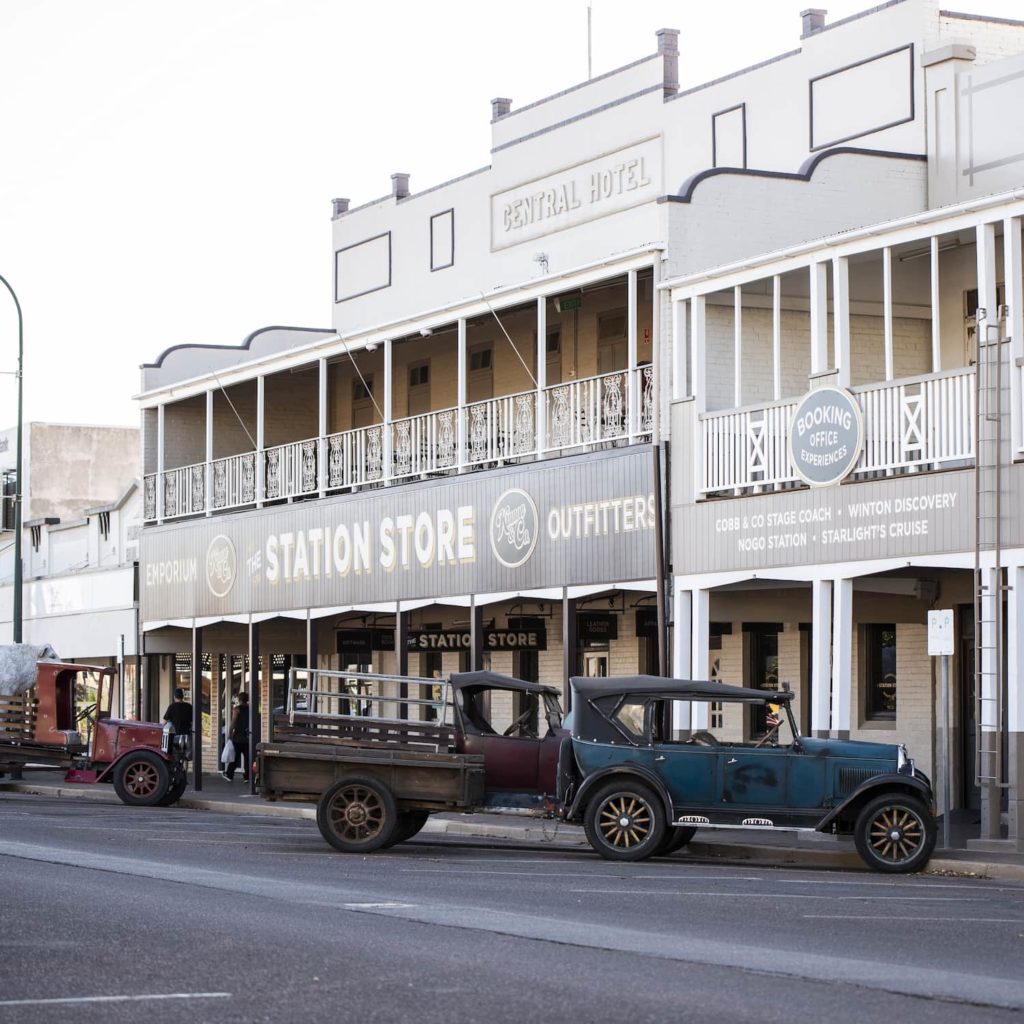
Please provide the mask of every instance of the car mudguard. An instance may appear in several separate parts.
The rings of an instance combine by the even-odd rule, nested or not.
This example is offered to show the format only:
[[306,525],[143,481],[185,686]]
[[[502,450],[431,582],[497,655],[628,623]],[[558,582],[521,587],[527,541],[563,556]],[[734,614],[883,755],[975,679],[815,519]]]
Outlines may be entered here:
[[566,816],[567,821],[579,819],[588,796],[599,784],[614,776],[631,775],[643,780],[661,799],[669,823],[673,822],[673,810],[670,796],[663,782],[656,774],[641,766],[626,763],[607,767],[586,778],[579,786]]
[[853,804],[861,802],[867,797],[889,790],[898,789],[913,793],[921,798],[929,809],[933,807],[934,797],[930,786],[915,776],[897,773],[886,773],[867,780],[851,793],[837,806],[831,809],[828,813],[815,827],[815,831],[825,831]]

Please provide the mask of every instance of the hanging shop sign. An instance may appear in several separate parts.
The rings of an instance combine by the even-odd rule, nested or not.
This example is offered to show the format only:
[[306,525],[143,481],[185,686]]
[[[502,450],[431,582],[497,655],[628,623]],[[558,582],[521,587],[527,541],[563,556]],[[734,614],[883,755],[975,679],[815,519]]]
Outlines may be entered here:
[[863,443],[863,421],[859,405],[851,393],[843,389],[832,387],[822,387],[809,392],[799,403],[793,415],[789,435],[790,455],[793,468],[800,478],[812,486],[828,486],[842,481],[854,468],[859,460]]
[[[542,629],[516,630],[506,629],[484,629],[483,634],[483,650],[493,652],[500,651],[547,650],[546,630]],[[460,630],[411,630],[408,635],[408,648],[409,652],[454,651],[471,650],[471,632],[467,629]]]
[[618,621],[617,616],[610,613],[586,612],[577,614],[577,637],[580,642],[599,643],[617,639],[618,635],[617,629]]
[[657,641],[658,635],[657,607],[636,608],[635,630],[638,637]]
[[347,628],[339,629],[336,634],[336,653],[349,656],[360,655],[370,655],[375,652],[393,651],[395,644],[395,632],[394,628],[376,627],[367,628]]

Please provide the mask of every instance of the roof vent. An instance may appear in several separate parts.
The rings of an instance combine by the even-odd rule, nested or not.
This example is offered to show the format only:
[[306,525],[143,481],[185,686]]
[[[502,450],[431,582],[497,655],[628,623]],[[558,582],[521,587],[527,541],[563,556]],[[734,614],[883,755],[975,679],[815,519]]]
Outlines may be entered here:
[[502,97],[491,99],[492,109],[492,121],[495,121],[511,112],[512,98]]
[[802,38],[806,38],[823,30],[825,26],[825,17],[828,13],[826,9],[808,9],[801,12],[802,24]]
[[391,175],[392,185],[392,195],[397,199],[401,199],[405,198],[410,194],[409,183],[410,175],[407,173],[395,173]]
[[337,218],[348,212],[350,203],[350,199],[346,198],[334,198],[332,201],[332,217]]

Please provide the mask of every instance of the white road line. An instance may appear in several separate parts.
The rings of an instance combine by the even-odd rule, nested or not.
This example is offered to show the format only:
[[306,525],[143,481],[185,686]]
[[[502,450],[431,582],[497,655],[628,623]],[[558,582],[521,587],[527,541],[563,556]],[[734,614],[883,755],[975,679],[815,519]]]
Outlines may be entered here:
[[357,902],[355,903],[346,903],[342,905],[345,909],[357,910],[374,909],[406,909],[415,907],[416,905],[411,903],[393,902]]
[[800,917],[807,919],[824,919],[850,921],[872,921],[879,920],[920,921],[940,923],[1002,923],[1018,925],[1024,925],[1024,919],[1018,918],[1011,919],[993,918],[933,917],[896,915],[841,915],[819,914],[805,914]]
[[615,894],[633,897],[652,895],[691,896],[709,898],[731,898],[747,899],[760,898],[790,901],[795,899],[826,900],[834,902],[853,901],[923,902],[980,902],[972,897],[904,897],[896,895],[886,896],[840,896],[831,894],[821,895],[799,893],[795,894],[705,891],[651,890],[624,889],[571,888],[569,892],[579,894]]
[[207,993],[174,993],[131,995],[97,996],[39,999],[29,999],[0,1001],[0,1008],[7,1007],[45,1005],[59,1005],[93,1003],[108,1003],[150,1001],[229,998],[233,993],[221,992],[209,992]]

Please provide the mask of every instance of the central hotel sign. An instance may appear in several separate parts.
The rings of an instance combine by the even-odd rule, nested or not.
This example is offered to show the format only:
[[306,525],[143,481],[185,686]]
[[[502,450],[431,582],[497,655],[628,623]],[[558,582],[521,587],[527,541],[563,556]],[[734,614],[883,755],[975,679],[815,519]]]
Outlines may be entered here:
[[497,250],[647,202],[656,200],[661,193],[661,139],[653,138],[498,193],[491,197],[491,227],[492,249]]
[[654,576],[654,505],[651,454],[647,450],[545,461],[519,469],[473,474],[303,503],[147,528],[141,538],[141,612],[146,620],[338,606],[603,582],[625,582]]

